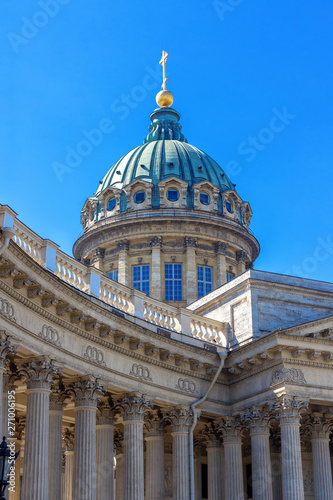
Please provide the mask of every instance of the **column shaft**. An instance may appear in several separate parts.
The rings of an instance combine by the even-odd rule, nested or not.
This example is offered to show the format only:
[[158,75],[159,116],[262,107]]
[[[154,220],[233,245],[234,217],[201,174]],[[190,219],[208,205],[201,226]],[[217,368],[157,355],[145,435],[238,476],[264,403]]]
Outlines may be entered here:
[[158,300],[161,300],[161,263],[160,258],[161,252],[160,247],[152,247],[152,256],[151,279],[151,291],[150,296]]
[[48,467],[49,495],[47,500],[59,500],[61,497],[61,483],[62,461],[62,411],[50,410],[49,417],[49,444]]
[[97,445],[96,466],[97,490],[97,500],[114,500],[114,481],[113,458],[114,425],[97,425],[96,430],[96,441]]
[[271,466],[269,442],[269,432],[265,433],[261,433],[251,432],[251,446],[252,468],[252,478],[253,496],[254,500],[273,500]]
[[314,500],[331,500],[333,497],[332,472],[329,444],[329,438],[324,437],[320,438],[312,438],[312,452],[313,462],[314,484]]
[[124,500],[144,500],[144,471],[143,448],[143,421],[124,421]]
[[49,398],[50,390],[44,389],[32,389],[27,391],[26,429],[25,436],[24,469],[22,489],[22,500],[44,500],[48,498],[48,468],[49,422]]
[[73,478],[73,466],[74,452],[72,451],[66,451],[65,454],[66,458],[65,471],[65,479],[64,494],[64,498],[61,500],[72,500]]
[[196,275],[197,277],[196,266],[196,252],[195,248],[189,247],[187,249],[187,304],[191,303],[196,300],[198,295],[197,292],[197,282]]
[[124,500],[124,459],[123,455],[119,455],[116,459],[116,500]]
[[189,432],[172,432],[173,440],[173,478],[174,500],[189,500],[190,486],[189,453]]
[[242,442],[227,442],[224,440],[225,468],[225,500],[244,500],[243,470],[242,461]]
[[122,284],[128,286],[128,256],[127,251],[120,251],[118,255],[118,282]]
[[272,478],[273,500],[283,500],[282,497],[282,468],[281,457],[280,453],[275,452],[271,454],[271,462]]
[[222,458],[221,447],[207,447],[208,471],[208,500],[222,500],[223,496],[222,494],[223,490],[222,469]]
[[96,500],[96,414],[97,407],[87,407],[79,406],[75,408],[75,430],[74,453],[73,476],[73,483],[72,500]]
[[165,496],[164,459],[164,435],[156,436],[146,437],[146,500],[164,500]]
[[220,286],[226,283],[226,275],[227,267],[226,260],[226,256],[218,253],[217,258],[217,286]]
[[282,460],[282,466],[283,500],[304,500],[304,492],[302,466],[300,434],[300,425],[297,423],[281,423],[281,438]]

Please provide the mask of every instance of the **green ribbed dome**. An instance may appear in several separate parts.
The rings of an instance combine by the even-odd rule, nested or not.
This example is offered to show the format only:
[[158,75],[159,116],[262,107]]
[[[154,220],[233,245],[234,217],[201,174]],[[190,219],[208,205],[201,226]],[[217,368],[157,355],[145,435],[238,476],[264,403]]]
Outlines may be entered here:
[[159,108],[153,112],[151,116],[152,122],[149,134],[142,145],[134,149],[125,155],[111,167],[100,184],[95,194],[96,196],[108,187],[122,188],[139,179],[155,184],[170,177],[176,177],[192,185],[204,181],[208,181],[223,191],[234,189],[234,185],[219,165],[209,156],[199,149],[189,144],[181,131],[181,127],[178,122],[180,115],[173,108]]

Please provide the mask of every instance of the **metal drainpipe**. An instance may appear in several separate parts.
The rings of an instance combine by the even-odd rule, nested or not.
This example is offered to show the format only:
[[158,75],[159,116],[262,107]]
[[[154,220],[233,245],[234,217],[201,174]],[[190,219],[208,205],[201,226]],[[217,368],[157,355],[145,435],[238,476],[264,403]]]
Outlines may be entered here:
[[4,242],[0,248],[0,256],[6,247],[7,248],[9,244],[10,239],[14,236],[16,232],[16,228],[6,227],[4,227],[0,229],[2,229],[2,233],[4,236]]
[[195,427],[197,423],[197,413],[195,407],[201,403],[205,401],[212,389],[215,383],[223,368],[225,360],[227,356],[227,352],[218,352],[220,359],[220,365],[206,393],[204,396],[190,404],[190,406],[192,409],[194,417],[193,419],[193,423],[190,429],[189,449],[190,463],[190,500],[195,500],[194,474],[194,461],[193,438],[193,434]]

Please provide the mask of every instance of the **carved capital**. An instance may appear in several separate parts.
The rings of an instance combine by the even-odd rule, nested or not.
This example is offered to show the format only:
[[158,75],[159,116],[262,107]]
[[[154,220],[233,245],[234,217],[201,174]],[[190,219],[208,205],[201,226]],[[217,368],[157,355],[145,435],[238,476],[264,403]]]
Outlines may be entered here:
[[146,437],[160,437],[164,435],[164,432],[166,423],[163,415],[160,410],[152,410],[147,413],[147,417],[145,421]]
[[259,434],[269,434],[270,430],[270,421],[272,417],[268,407],[253,407],[248,408],[243,412],[241,413],[241,417],[243,422],[247,423],[250,429],[250,435]]
[[97,401],[99,396],[105,393],[106,389],[105,384],[101,380],[94,377],[90,375],[86,375],[66,384],[66,391],[67,395],[72,397],[75,403],[76,408],[82,407],[86,407],[97,408]]
[[167,420],[171,423],[172,427],[172,433],[188,433],[193,422],[193,417],[194,417],[192,408],[187,406],[183,405],[182,406],[178,406],[167,412],[166,416]]
[[58,382],[60,381],[57,381],[52,384],[51,389],[50,399],[49,406],[50,411],[53,411],[62,412],[64,406],[64,402],[67,396],[64,390],[63,384]]
[[197,244],[197,242],[196,238],[189,237],[185,237],[184,240],[184,246],[186,249],[189,248],[196,248]]
[[103,259],[105,255],[105,249],[98,247],[97,249],[96,247],[95,253],[95,257],[99,259],[99,258]]
[[34,357],[17,364],[17,372],[25,381],[28,390],[37,389],[46,390],[50,390],[53,379],[58,378],[62,372],[62,366],[57,362],[53,360],[48,356],[37,356],[39,357]]
[[218,255],[226,255],[226,253],[227,245],[221,241],[219,241],[215,243],[215,253]]
[[206,424],[204,429],[205,430],[201,431],[200,436],[207,447],[207,449],[221,447],[222,445],[218,426],[212,422]]
[[98,404],[97,419],[97,425],[114,425],[114,421],[115,413],[114,405],[108,401]]
[[333,414],[327,414],[319,412],[313,412],[305,416],[304,423],[304,427],[307,433],[311,439],[329,439],[330,435],[333,430]]
[[65,449],[67,452],[71,452],[74,451],[74,427],[69,427],[71,428],[66,428],[63,434],[63,440]]
[[241,262],[245,263],[246,257],[246,253],[243,251],[237,251],[236,254],[236,258],[237,262]]
[[302,411],[303,412],[307,409],[309,402],[308,400],[297,397],[284,394],[277,398],[270,406],[276,413],[280,420],[280,425],[291,424],[299,424],[301,415]]
[[150,242],[150,246],[153,248],[161,248],[163,240],[162,236],[155,236],[151,238]]
[[14,338],[6,334],[6,332],[2,330],[0,330],[0,369],[3,369],[5,365],[6,359],[8,356],[12,356],[17,352],[18,346],[17,344],[13,343]]
[[128,240],[124,240],[117,243],[117,250],[118,252],[127,251],[129,250],[129,242]]
[[124,398],[118,401],[116,405],[117,410],[121,412],[124,422],[135,421],[139,421],[143,422],[145,413],[153,404],[153,401],[150,401],[147,399],[145,394],[140,395],[138,394],[127,394]]
[[222,433],[223,439],[224,444],[231,444],[229,443],[240,444],[242,441],[242,425],[241,421],[239,417],[235,417],[227,416],[228,417],[223,417],[221,422],[218,426],[219,431]]

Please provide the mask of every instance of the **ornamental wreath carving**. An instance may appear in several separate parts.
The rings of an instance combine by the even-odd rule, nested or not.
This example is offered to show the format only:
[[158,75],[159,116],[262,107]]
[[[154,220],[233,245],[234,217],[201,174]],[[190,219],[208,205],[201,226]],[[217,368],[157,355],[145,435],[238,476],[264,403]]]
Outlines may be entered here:
[[143,366],[144,365],[139,365],[135,363],[136,364],[133,364],[132,368],[129,374],[133,376],[143,380],[152,381],[151,376],[150,378],[150,373],[148,368]]
[[274,371],[272,377],[271,387],[278,384],[283,383],[288,383],[307,384],[302,370],[294,368],[281,368]]
[[38,336],[46,340],[55,345],[60,346],[61,346],[60,337],[60,336],[57,330],[51,327],[52,326],[43,325],[42,330],[43,331],[39,332]]
[[84,353],[84,357],[88,359],[88,360],[101,365],[105,365],[104,356],[103,352],[95,347],[88,345]]
[[196,389],[196,384],[192,381],[186,378],[179,378],[175,388],[187,393],[194,394],[198,394],[197,387]]
[[15,314],[13,306],[7,300],[0,297],[0,314],[9,319],[15,322],[16,322]]

